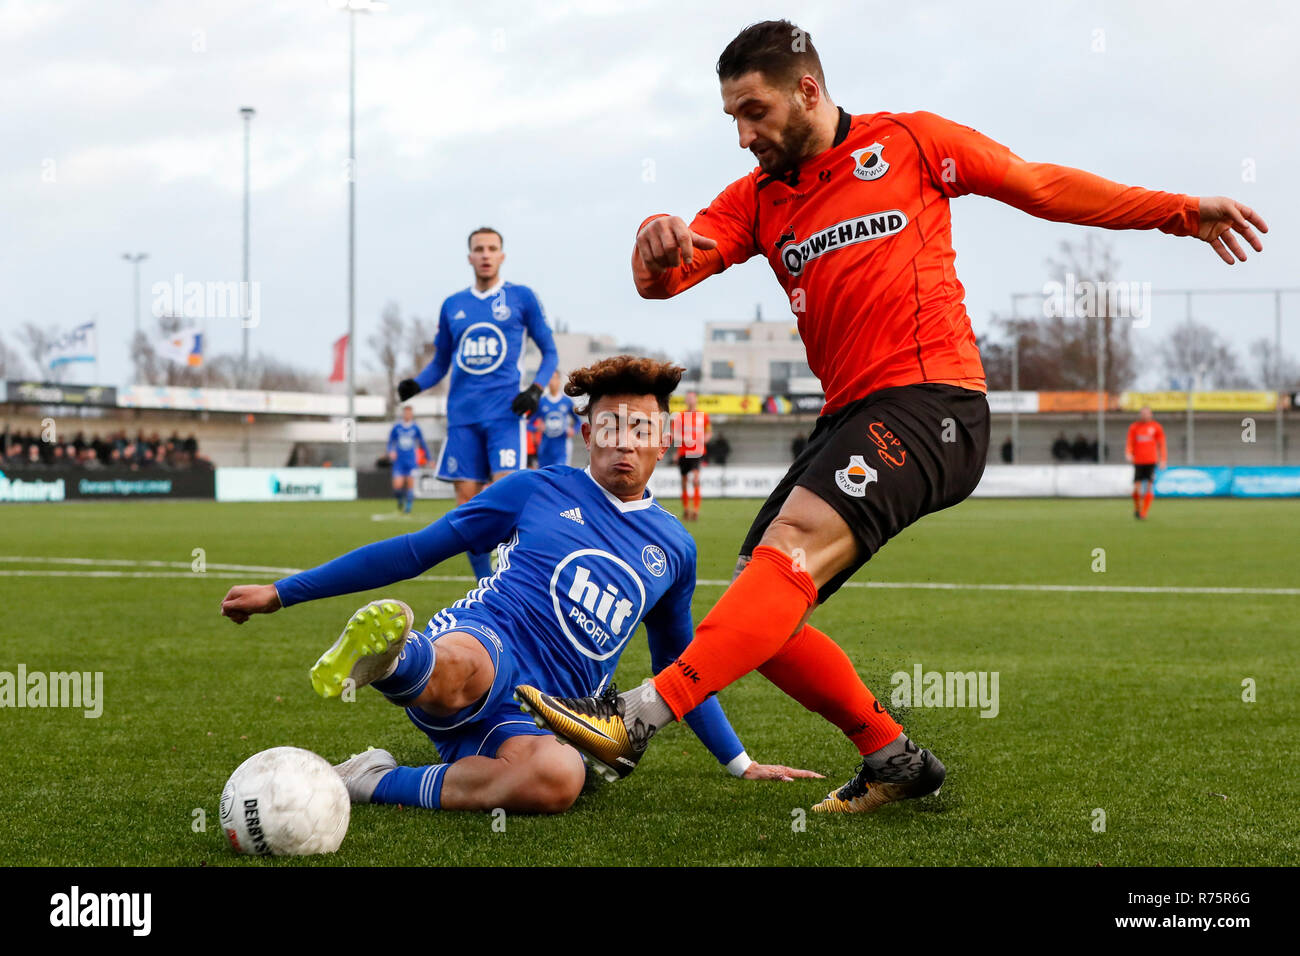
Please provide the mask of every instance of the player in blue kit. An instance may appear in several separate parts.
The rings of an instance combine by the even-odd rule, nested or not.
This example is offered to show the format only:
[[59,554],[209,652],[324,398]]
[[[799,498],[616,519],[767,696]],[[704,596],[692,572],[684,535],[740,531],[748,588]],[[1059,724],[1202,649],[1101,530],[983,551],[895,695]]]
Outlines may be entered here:
[[392,465],[393,489],[399,510],[410,514],[414,497],[414,472],[417,467],[416,448],[422,449],[427,460],[431,457],[420,428],[414,421],[413,409],[408,405],[403,408],[402,421],[394,424],[389,436],[387,450]]
[[[530,682],[559,694],[613,694],[611,679],[620,655],[643,622],[655,667],[665,666],[692,640],[691,608],[696,573],[695,544],[679,521],[658,505],[645,486],[666,448],[662,422],[682,368],[623,355],[571,374],[566,392],[589,396],[582,432],[592,460],[586,471],[563,466],[511,474],[419,532],[372,544],[272,585],[232,587],[221,611],[236,622],[309,600],[380,587],[412,577],[462,551],[499,541],[497,572],[415,632],[410,608],[394,598],[371,602],[354,614],[337,641],[312,667],[312,683],[324,697],[339,696],[349,680],[356,687],[372,684],[431,739],[443,763],[401,768],[387,751],[371,749],[337,766],[354,801],[450,809],[563,812],[582,791],[587,772],[580,754],[534,724],[511,698],[517,683]],[[781,780],[819,776],[808,771],[758,764],[748,757],[714,696],[686,716],[687,723],[719,762],[738,777]],[[597,765],[593,768],[610,778],[619,770]]]
[[[451,371],[447,405],[448,433],[441,450],[436,472],[439,479],[453,482],[458,505],[465,503],[492,481],[526,466],[525,423],[536,409],[543,387],[558,364],[557,352],[540,302],[530,288],[501,280],[499,270],[505,257],[501,235],[494,229],[482,227],[470,234],[468,259],[475,272],[474,285],[445,299],[441,308],[433,360],[416,377],[398,383],[398,397],[403,401],[435,385]],[[533,383],[520,391],[525,333],[540,347],[542,359]],[[488,552],[469,552],[471,565],[480,579],[491,575]]]
[[562,393],[560,375],[558,371],[552,375],[547,389],[540,398],[536,415],[541,419],[541,437],[537,453],[537,468],[543,468],[556,464],[568,465],[571,457],[571,443],[576,424],[580,427],[582,420],[576,411],[572,398]]

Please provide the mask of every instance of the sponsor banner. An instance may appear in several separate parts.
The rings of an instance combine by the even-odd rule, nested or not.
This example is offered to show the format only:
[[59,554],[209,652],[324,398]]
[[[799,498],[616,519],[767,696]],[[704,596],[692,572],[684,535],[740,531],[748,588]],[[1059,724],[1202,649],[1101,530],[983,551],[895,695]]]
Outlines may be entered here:
[[1055,489],[1054,466],[1048,465],[999,466],[990,464],[985,469],[979,484],[972,495],[982,497],[1029,497],[1052,496]]
[[1300,467],[1290,467],[1241,466],[1232,468],[1231,487],[1230,494],[1235,497],[1291,497],[1300,496]]
[[132,471],[128,469],[42,468],[7,468],[0,475],[0,501],[58,501],[76,499],[119,499],[168,498],[213,499],[215,490],[214,473],[208,469]]
[[116,406],[118,399],[117,389],[111,386],[89,385],[71,385],[34,381],[18,381],[10,380],[0,391],[0,399],[17,404],[37,404],[91,406]]
[[211,469],[194,469],[144,472],[121,469],[87,471],[83,469],[67,473],[69,497],[85,499],[167,498],[213,499],[215,495],[215,475]]
[[[1276,408],[1279,393],[1270,391],[1197,391],[1192,394],[1192,410],[1197,411],[1236,411],[1247,412],[1271,411]],[[1186,391],[1166,391],[1162,392],[1123,392],[1120,398],[1120,410],[1135,412],[1145,405],[1150,406],[1154,412],[1169,411],[1185,411],[1188,406],[1188,395]]]
[[1164,497],[1183,497],[1222,496],[1230,493],[1233,469],[1229,467],[1172,467],[1157,471],[1154,487],[1156,495]]
[[357,474],[352,468],[217,468],[215,480],[215,494],[218,501],[299,501],[322,500],[336,501],[355,500],[357,496]]
[[[766,498],[775,488],[787,470],[786,466],[747,466],[741,465],[711,466],[706,463],[699,470],[702,495],[707,498]],[[681,495],[681,477],[677,465],[660,465],[651,478],[649,488],[656,497],[665,500],[673,500]]]
[[1112,410],[1118,407],[1117,397],[1106,393],[1099,393],[1095,391],[1042,391],[1038,393],[1038,412],[1097,412],[1099,399],[1107,410]]
[[825,396],[820,393],[800,393],[802,394],[769,395],[763,400],[761,411],[766,414],[790,415],[819,415],[825,403]]
[[[751,394],[743,395],[719,394],[698,394],[697,410],[713,415],[732,415],[757,414],[763,411],[763,396]],[[675,395],[670,398],[670,412],[685,411],[684,390],[681,395]]]
[[0,502],[45,502],[62,501],[66,499],[66,480],[62,477],[56,477],[51,473],[40,470],[20,471],[16,469],[8,469],[0,472]]
[[[124,389],[118,397],[117,404],[122,407],[179,410],[198,410],[222,412],[340,416],[347,413],[347,396],[335,394],[194,388],[171,386],[134,385]],[[355,413],[358,418],[378,418],[387,415],[384,397],[357,395],[355,399]]]
[[1031,391],[989,391],[987,397],[991,414],[1005,414],[1013,411],[1023,414],[1032,414],[1039,411],[1039,393]]

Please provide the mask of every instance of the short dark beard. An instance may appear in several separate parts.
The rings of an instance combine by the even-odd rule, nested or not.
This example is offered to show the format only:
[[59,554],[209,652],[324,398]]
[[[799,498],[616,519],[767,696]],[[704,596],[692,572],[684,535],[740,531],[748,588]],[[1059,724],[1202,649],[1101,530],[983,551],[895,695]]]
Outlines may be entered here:
[[777,179],[783,179],[796,169],[804,159],[808,145],[814,134],[812,121],[804,116],[797,100],[791,99],[791,114],[781,134],[782,144],[776,147],[778,155],[775,161],[766,166],[760,159],[760,166],[766,174]]

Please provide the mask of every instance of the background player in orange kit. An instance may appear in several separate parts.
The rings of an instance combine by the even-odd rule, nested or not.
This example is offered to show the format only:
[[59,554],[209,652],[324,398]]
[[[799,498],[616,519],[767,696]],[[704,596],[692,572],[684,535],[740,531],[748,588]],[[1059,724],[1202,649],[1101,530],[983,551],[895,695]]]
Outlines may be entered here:
[[707,444],[712,440],[712,429],[708,414],[697,410],[698,398],[696,391],[688,391],[685,396],[686,410],[672,414],[670,421],[670,441],[677,449],[677,460],[682,482],[681,496],[683,509],[683,520],[698,520],[701,503],[700,469]]
[[759,512],[740,551],[737,577],[700,624],[688,649],[646,683],[610,701],[598,698],[558,699],[524,686],[518,692],[538,719],[597,761],[630,774],[656,731],[755,668],[781,689],[840,728],[863,756],[856,776],[813,808],[822,812],[867,812],[889,802],[938,792],[946,770],[936,756],[914,744],[864,685],[848,657],[829,637],[808,624],[808,616],[893,536],[922,517],[965,500],[980,480],[987,456],[990,422],[984,373],[955,267],[949,200],[972,193],[991,197],[1043,219],[1120,229],[1153,229],[1206,241],[1226,264],[1247,258],[1241,240],[1258,251],[1267,225],[1252,209],[1225,197],[1201,198],[1124,186],[1076,169],[1025,160],[974,130],[927,112],[851,114],[833,104],[811,36],[786,20],[751,24],[731,41],[717,62],[724,112],[735,121],[740,147],[752,153],[760,166],[731,184],[690,223],[662,213],[642,223],[631,264],[637,289],[645,298],[667,298],[758,254],[765,256],[792,303],[811,368],[822,384],[827,401],[808,444]]
[[[1163,470],[1167,465],[1167,451],[1164,431],[1161,425],[1153,419],[1152,409],[1144,405],[1139,411],[1139,420],[1131,424],[1128,430],[1125,448],[1125,459],[1135,465],[1133,492],[1134,516],[1139,519],[1145,519],[1154,497],[1154,474],[1157,466]],[[1143,493],[1143,483],[1147,486]]]

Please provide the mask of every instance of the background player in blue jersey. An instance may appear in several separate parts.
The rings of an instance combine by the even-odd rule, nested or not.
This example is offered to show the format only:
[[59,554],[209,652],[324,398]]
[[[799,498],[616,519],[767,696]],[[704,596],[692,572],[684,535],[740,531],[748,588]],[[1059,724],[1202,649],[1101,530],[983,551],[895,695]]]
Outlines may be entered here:
[[[482,227],[470,234],[468,259],[475,272],[474,285],[447,298],[441,308],[433,360],[417,376],[397,384],[401,401],[435,385],[451,370],[447,409],[448,433],[439,457],[437,477],[454,483],[457,502],[463,505],[492,481],[526,466],[525,423],[536,409],[543,386],[559,363],[556,348],[540,302],[530,288],[501,280],[500,267],[505,258],[501,235],[494,229]],[[534,381],[520,392],[525,333],[538,345],[543,356]],[[468,555],[477,578],[487,577],[491,572],[488,553],[473,551]]]
[[414,496],[414,472],[417,467],[417,448],[422,449],[427,461],[431,456],[420,427],[414,423],[413,410],[409,405],[402,408],[402,421],[395,423],[390,432],[387,448],[389,458],[392,463],[393,489],[399,510],[410,513]]
[[558,371],[552,375],[547,389],[539,399],[537,415],[541,423],[541,437],[537,454],[537,468],[544,468],[555,464],[568,465],[571,457],[571,444],[576,425],[581,426],[582,420],[575,408],[572,398],[562,392],[560,375]]
[[[619,656],[639,624],[644,622],[654,664],[663,667],[692,640],[691,602],[696,574],[695,543],[677,519],[656,504],[645,485],[666,448],[659,420],[682,370],[677,366],[624,356],[573,373],[567,391],[590,396],[582,434],[592,455],[590,469],[557,468],[512,474],[421,531],[363,547],[328,563],[270,585],[233,587],[222,603],[222,613],[236,621],[308,600],[383,586],[415,575],[465,549],[500,540],[497,573],[414,633],[410,609],[393,598],[370,603],[354,614],[340,637],[311,670],[313,683],[324,696],[338,696],[349,678],[357,686],[371,683],[433,741],[443,763],[401,768],[386,750],[369,750],[338,766],[354,802],[395,803],[433,808],[561,812],[573,804],[587,775],[578,752],[537,727],[511,699],[516,684],[528,679],[557,693],[608,693]],[[786,767],[761,765],[749,759],[714,696],[685,718],[715,757],[738,777],[785,780],[817,774]]]

